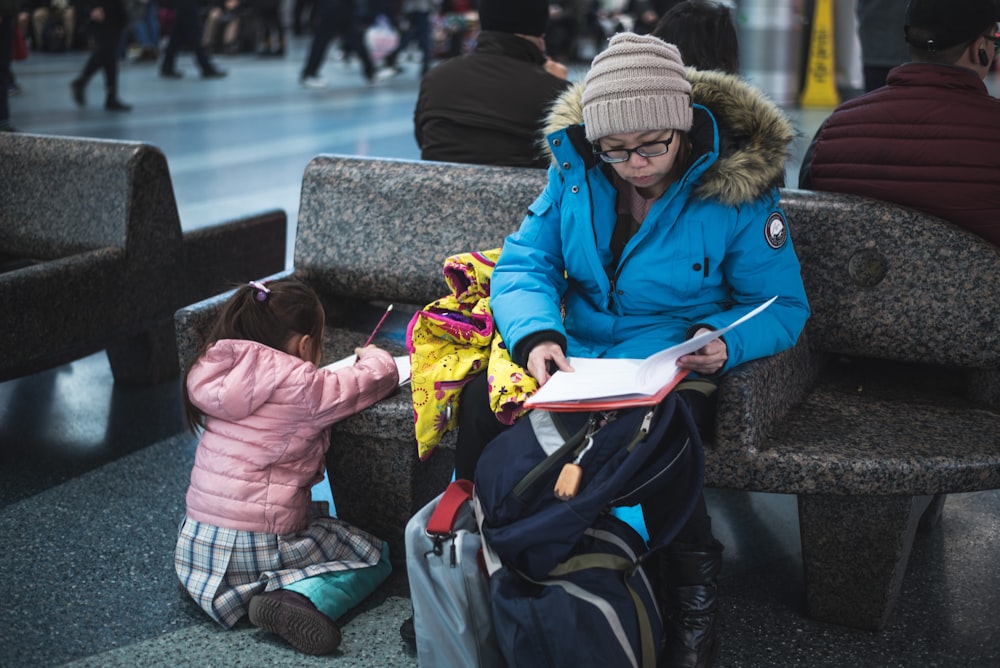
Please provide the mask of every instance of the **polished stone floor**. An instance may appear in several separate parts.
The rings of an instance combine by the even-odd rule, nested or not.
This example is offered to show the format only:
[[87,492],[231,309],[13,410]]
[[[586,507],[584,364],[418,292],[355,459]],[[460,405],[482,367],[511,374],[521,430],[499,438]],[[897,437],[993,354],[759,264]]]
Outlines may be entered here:
[[[0,532],[6,545],[0,563],[0,668],[47,666],[416,666],[416,656],[398,639],[397,626],[410,614],[405,581],[398,572],[363,608],[344,619],[344,643],[333,657],[306,657],[250,626],[222,632],[178,593],[172,569],[172,550],[196,440],[181,429],[177,382],[139,389],[114,384],[103,353],[0,386]],[[189,55],[178,62],[188,75],[179,81],[161,80],[153,66],[128,64],[122,70],[121,96],[136,107],[130,115],[105,113],[100,78],[90,83],[88,108],[75,108],[67,85],[82,66],[85,54],[35,55],[14,67],[24,94],[12,99],[12,122],[25,132],[149,141],[163,149],[170,166],[183,227],[191,229],[243,213],[281,206],[295,221],[300,177],[309,159],[321,152],[417,159],[411,120],[418,82],[415,63],[401,76],[367,86],[355,65],[329,59],[322,70],[331,87],[321,91],[302,89],[297,81],[308,43],[296,39],[285,58],[227,57],[218,60],[231,74],[224,80],[201,81]],[[708,498],[718,535],[727,547],[722,581],[722,649],[718,665],[725,667],[984,667],[1000,665],[1000,493],[988,492],[949,496],[939,528],[916,539],[896,613],[880,634],[817,623],[805,616],[795,497],[711,490]],[[795,146],[796,157],[829,110],[791,111],[803,137]],[[789,165],[789,183],[795,183],[797,161]]]

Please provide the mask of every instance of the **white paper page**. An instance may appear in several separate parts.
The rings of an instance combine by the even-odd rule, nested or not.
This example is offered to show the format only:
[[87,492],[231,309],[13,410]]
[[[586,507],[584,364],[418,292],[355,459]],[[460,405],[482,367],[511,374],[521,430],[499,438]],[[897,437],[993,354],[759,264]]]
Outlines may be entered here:
[[[399,378],[399,385],[401,386],[409,382],[411,377],[411,363],[408,355],[393,356],[397,367]],[[334,371],[344,367],[352,366],[356,360],[356,355],[352,354],[322,367],[324,369]]]
[[411,378],[411,363],[408,355],[394,356],[394,358],[398,370],[399,380],[399,385],[401,386],[409,382]]
[[617,396],[636,393],[636,373],[644,359],[616,359],[606,358],[596,359],[569,357],[569,363],[574,368],[573,372],[556,372],[549,379],[531,398],[535,401],[575,401],[585,399]]
[[637,372],[637,383],[647,393],[652,394],[659,388],[664,386],[676,373],[676,362],[679,357],[695,352],[708,343],[722,336],[729,331],[758,314],[778,299],[776,295],[766,302],[725,327],[700,334],[674,346],[654,354],[644,360]]
[[356,355],[352,354],[348,356],[335,361],[321,367],[326,370],[335,371],[345,367],[352,366],[356,360]]

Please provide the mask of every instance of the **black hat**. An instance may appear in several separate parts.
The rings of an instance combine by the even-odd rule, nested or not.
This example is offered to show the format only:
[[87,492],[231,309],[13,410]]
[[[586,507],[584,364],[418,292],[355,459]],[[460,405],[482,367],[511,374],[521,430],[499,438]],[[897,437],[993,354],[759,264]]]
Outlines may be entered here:
[[549,2],[538,0],[480,0],[478,12],[481,29],[486,30],[535,36],[540,36],[545,33],[549,14]]
[[[910,0],[906,11],[904,32],[907,42],[916,48],[932,52],[969,42],[985,32],[990,26],[1000,20],[1000,9],[996,0]],[[911,34],[911,28],[916,30],[917,34]]]

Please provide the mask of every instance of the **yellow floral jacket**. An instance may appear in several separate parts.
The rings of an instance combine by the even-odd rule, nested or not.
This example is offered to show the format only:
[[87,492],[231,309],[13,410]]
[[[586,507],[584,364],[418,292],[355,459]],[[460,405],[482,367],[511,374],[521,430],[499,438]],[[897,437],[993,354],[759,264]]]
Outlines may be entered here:
[[523,368],[513,362],[495,327],[489,304],[490,279],[501,249],[487,251],[464,253],[450,257],[445,261],[443,273],[451,293],[433,302],[414,315],[408,326],[407,342],[411,363],[411,382],[416,438],[420,460],[428,458],[445,433],[456,426],[460,392],[466,383],[485,370],[488,374],[491,408],[502,423],[511,424],[526,411],[522,404],[537,388],[537,383]]

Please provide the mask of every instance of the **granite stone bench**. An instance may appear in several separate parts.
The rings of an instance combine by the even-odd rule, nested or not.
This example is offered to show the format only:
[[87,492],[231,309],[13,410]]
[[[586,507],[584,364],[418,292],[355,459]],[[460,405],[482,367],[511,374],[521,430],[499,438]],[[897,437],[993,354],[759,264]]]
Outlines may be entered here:
[[812,312],[798,346],[772,358],[754,361],[728,375],[721,384],[714,446],[707,451],[706,482],[711,487],[797,494],[808,612],[811,618],[875,631],[887,623],[897,598],[918,523],[932,525],[941,508],[934,495],[1000,488],[1000,250],[944,221],[892,204],[843,195],[786,190],[782,195]]
[[167,162],[161,151],[149,144],[10,133],[0,133],[0,258],[0,294],[4,294],[4,324],[0,339],[0,381],[23,376],[106,349],[116,382],[151,384],[175,377],[179,368],[172,321],[177,308],[229,288],[233,284],[284,268],[287,214],[276,210],[182,233]]
[[[997,314],[998,257],[995,250],[947,224],[895,206],[843,196],[786,190],[783,197],[814,313],[798,346],[777,356],[743,365],[721,381],[716,430],[708,445],[707,482],[711,487],[798,494],[809,615],[838,624],[880,629],[892,608],[918,517],[933,494],[1000,487],[1000,424],[997,371],[1000,361]],[[545,185],[545,173],[537,170],[326,156],[319,156],[306,168],[292,271],[319,290],[328,308],[328,359],[340,358],[365,338],[388,302],[396,304],[391,319],[376,341],[397,354],[405,350],[405,327],[414,310],[448,292],[440,270],[449,254],[495,247],[520,223],[528,206]],[[339,515],[388,539],[397,565],[403,558],[402,530],[408,517],[445,487],[453,468],[454,434],[447,436],[425,463],[417,460],[409,392],[405,390],[334,427],[328,463]],[[178,311],[177,334],[182,366],[189,363],[226,295]]]

